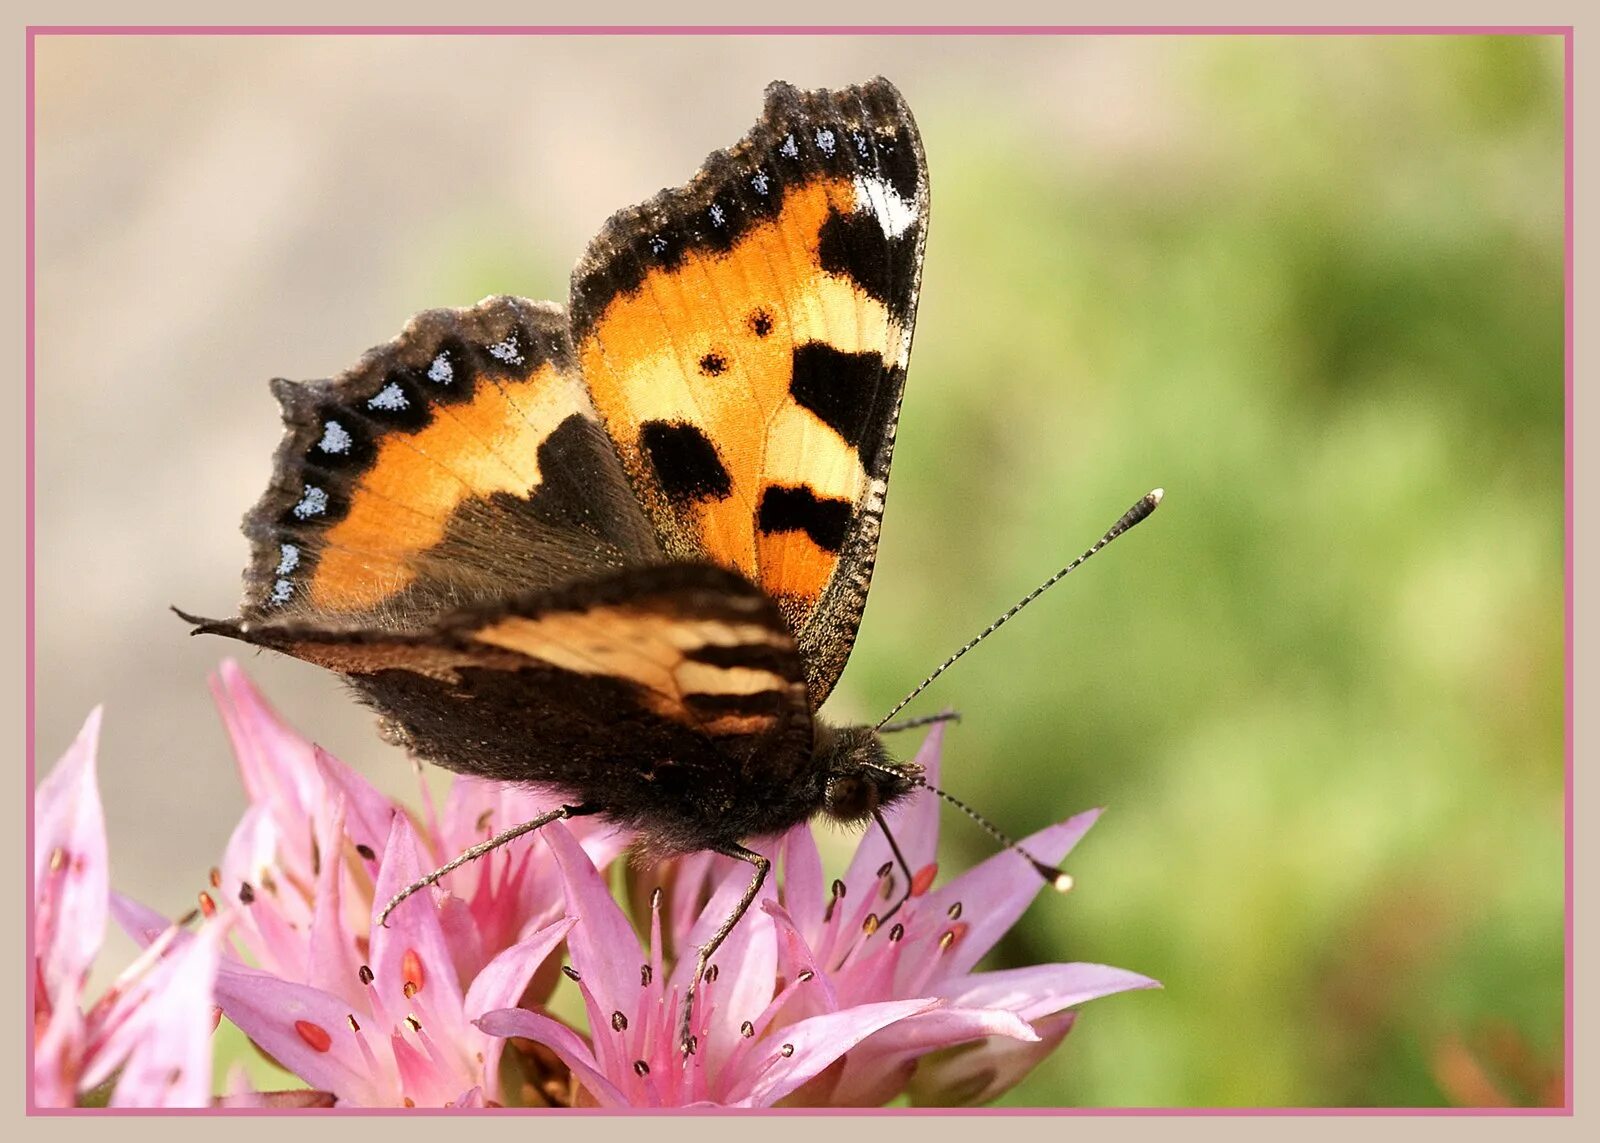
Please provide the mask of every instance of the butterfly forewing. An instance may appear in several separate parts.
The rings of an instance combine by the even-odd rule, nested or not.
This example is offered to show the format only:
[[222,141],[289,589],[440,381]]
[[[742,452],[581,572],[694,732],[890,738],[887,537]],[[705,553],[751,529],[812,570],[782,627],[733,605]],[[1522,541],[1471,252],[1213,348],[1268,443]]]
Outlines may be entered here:
[[494,297],[470,309],[420,313],[396,340],[369,353],[357,366],[329,382],[274,384],[288,430],[279,451],[272,485],[245,521],[254,548],[242,613],[251,618],[313,618],[414,628],[451,607],[563,582],[600,570],[660,559],[658,546],[627,485],[570,354],[565,313],[553,304]]
[[914,319],[927,217],[927,176],[915,124],[894,87],[882,81],[832,92],[803,93],[783,83],[769,87],[764,117],[739,144],[711,156],[691,182],[612,218],[574,273],[571,304],[576,357],[635,489],[669,554],[709,560],[740,571],[774,597],[799,641],[814,707],[826,699],[848,656],[870,583]]

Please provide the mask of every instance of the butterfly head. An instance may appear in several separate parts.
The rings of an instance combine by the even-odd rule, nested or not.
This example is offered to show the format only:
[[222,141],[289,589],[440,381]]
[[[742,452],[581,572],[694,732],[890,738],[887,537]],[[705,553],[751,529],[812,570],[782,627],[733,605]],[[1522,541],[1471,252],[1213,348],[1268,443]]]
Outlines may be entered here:
[[830,728],[819,724],[815,750],[816,761],[825,781],[822,811],[829,817],[844,824],[859,824],[869,820],[874,812],[887,807],[906,795],[917,785],[918,772],[915,767],[892,761],[878,733],[871,727]]

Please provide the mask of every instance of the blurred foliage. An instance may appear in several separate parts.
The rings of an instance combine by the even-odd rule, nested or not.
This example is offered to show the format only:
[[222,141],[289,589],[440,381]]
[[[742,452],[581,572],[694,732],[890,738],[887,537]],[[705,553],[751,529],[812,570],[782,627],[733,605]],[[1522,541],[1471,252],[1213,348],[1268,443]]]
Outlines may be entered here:
[[[1018,111],[958,85],[911,92],[933,166],[934,210],[918,333],[875,592],[833,716],[875,717],[962,640],[1095,537],[1148,487],[1166,486],[1163,509],[952,672],[908,713],[952,705],[965,715],[946,746],[946,784],[1018,835],[1095,804],[1110,808],[1068,864],[1079,884],[1068,899],[1043,898],[992,959],[994,966],[1057,960],[1110,962],[1161,978],[1166,989],[1095,1001],[1055,1056],[1002,1102],[1014,1105],[1414,1105],[1560,1102],[1563,1021],[1563,251],[1561,43],[1530,37],[1262,38],[1190,40],[1147,85],[1161,124],[1134,145],[1041,145],[1039,114],[1070,123],[1073,108]],[[467,224],[445,241],[459,260],[440,297],[521,289],[545,297],[563,277],[565,252],[517,250]],[[991,851],[982,835],[952,815],[946,822],[946,869],[963,868]]]
[[[1169,493],[1157,515],[968,660],[915,709],[948,702],[967,716],[947,748],[947,783],[1018,833],[1094,803],[1111,808],[1069,864],[1080,884],[1069,900],[1041,900],[995,962],[1083,959],[1137,968],[1167,987],[1093,1003],[1059,1052],[1007,1104],[1418,1104],[1559,1101],[1562,1053],[1563,475],[1562,101],[1559,42],[1488,36],[1459,39],[1218,40],[1178,57],[1161,87],[1182,103],[1167,148],[1097,167],[1002,125],[1017,120],[973,98],[938,109],[934,219],[919,332],[876,595],[847,681],[870,714],[1157,483]],[[949,858],[965,865],[985,854],[983,837],[952,821]]]

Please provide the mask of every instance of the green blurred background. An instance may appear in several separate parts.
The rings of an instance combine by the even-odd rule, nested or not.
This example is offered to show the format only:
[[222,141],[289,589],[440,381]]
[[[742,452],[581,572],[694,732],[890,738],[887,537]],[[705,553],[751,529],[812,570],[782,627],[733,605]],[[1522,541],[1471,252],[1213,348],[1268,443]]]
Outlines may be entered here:
[[[946,752],[946,785],[1018,835],[1095,804],[1110,808],[1071,860],[1075,892],[1039,902],[991,960],[996,965],[1072,959],[1112,963],[1159,977],[1166,989],[1095,1001],[1059,1052],[1004,1101],[1016,1105],[1415,1105],[1560,1102],[1563,1034],[1562,53],[1552,37],[1123,38],[57,42],[41,44],[41,757],[54,757],[91,703],[111,698],[104,754],[116,885],[181,910],[234,822],[240,802],[200,680],[222,648],[186,643],[158,611],[168,602],[225,613],[245,554],[235,521],[263,484],[277,431],[264,377],[328,375],[395,331],[412,310],[506,292],[563,297],[568,266],[606,213],[681,178],[753,120],[766,79],[830,86],[882,71],[901,86],[923,127],[935,203],[917,336],[875,592],[833,715],[875,718],[952,649],[1091,540],[1149,487],[1168,491],[1159,513],[962,663],[911,710],[960,709]],[[260,659],[250,668],[294,721],[394,791],[408,790],[406,769],[315,670]],[[75,271],[139,340],[123,397],[73,395],[108,346],[74,344]],[[82,473],[84,444],[184,472],[128,521]],[[983,835],[952,816],[946,823],[946,873],[991,852]],[[106,531],[147,579],[104,584]],[[189,147],[164,168],[148,153],[172,133]]]

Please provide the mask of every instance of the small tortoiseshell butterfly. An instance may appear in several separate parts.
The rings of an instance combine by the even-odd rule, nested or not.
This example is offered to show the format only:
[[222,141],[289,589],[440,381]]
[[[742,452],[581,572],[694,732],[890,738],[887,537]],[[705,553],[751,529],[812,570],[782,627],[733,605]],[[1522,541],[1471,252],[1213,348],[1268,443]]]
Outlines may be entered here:
[[916,311],[930,199],[923,150],[911,112],[893,85],[880,78],[860,86],[810,93],[773,83],[760,122],[734,147],[711,155],[690,182],[612,217],[575,267],[568,307],[507,297],[417,315],[400,336],[330,382],[273,384],[288,426],[269,489],[244,521],[254,551],[240,617],[197,626],[339,671],[413,753],[458,773],[552,788],[570,804],[494,839],[494,845],[558,818],[594,813],[631,831],[652,857],[711,849],[756,867],[745,899],[698,955],[695,979],[758,893],[770,863],[742,843],[822,815],[863,822],[922,783],[912,768],[890,759],[875,727],[832,728],[815,717],[848,660],[872,576]]

